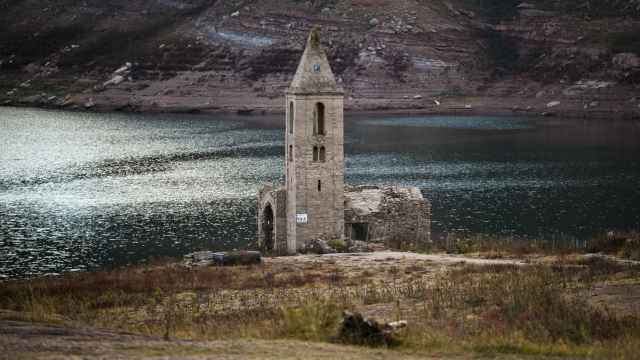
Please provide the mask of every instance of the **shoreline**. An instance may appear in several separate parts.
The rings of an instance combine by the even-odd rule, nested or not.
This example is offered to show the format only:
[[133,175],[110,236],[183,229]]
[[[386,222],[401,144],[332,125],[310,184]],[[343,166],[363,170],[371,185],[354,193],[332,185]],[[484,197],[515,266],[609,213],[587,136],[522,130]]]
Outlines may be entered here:
[[[574,119],[615,120],[640,120],[640,108],[634,109],[615,107],[610,110],[588,109],[578,109],[570,106],[547,109],[542,108],[522,109],[515,105],[510,107],[493,105],[464,107],[450,103],[442,106],[384,106],[380,108],[365,106],[353,106],[345,105],[344,114],[362,116],[371,115],[438,116],[500,116],[564,118]],[[171,106],[165,107],[137,106],[110,104],[92,104],[88,106],[31,102],[6,102],[0,105],[0,108],[13,108],[53,110],[76,112],[102,113],[143,114],[173,114],[180,115],[189,114],[196,115],[201,114],[250,116],[281,116],[285,114],[285,110],[280,110],[276,107],[264,107],[250,108],[229,106],[225,107]]]

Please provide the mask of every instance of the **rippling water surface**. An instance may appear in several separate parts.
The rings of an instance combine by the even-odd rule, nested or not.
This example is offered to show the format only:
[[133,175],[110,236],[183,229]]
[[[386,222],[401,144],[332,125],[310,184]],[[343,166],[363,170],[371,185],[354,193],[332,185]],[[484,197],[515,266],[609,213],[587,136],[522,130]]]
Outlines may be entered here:
[[[0,108],[0,277],[25,276],[102,268],[146,261],[155,257],[177,257],[194,250],[242,248],[255,238],[256,193],[261,184],[283,182],[283,120],[279,117],[244,117],[217,115],[149,115],[76,113],[26,109]],[[420,187],[433,204],[433,231],[436,238],[451,233],[478,233],[543,238],[557,235],[584,238],[605,230],[640,228],[640,123],[625,121],[511,118],[507,117],[357,117],[346,119],[346,181],[352,183],[396,183]]]

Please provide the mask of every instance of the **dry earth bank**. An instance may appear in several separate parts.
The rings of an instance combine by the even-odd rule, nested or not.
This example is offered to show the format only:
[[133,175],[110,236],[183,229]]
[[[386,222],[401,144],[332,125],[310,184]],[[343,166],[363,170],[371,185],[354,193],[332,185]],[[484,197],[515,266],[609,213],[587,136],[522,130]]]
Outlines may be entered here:
[[[337,353],[346,358],[420,358],[519,357],[525,355],[541,358],[552,356],[632,359],[639,343],[640,267],[636,264],[580,255],[528,255],[515,259],[494,259],[436,254],[378,252],[367,254],[311,255],[266,259],[260,266],[226,268],[216,267],[189,269],[177,264],[163,264],[105,272],[67,275],[59,278],[7,281],[0,284],[0,308],[5,308],[0,317],[0,347],[7,358],[168,358],[202,359],[267,358],[333,358]],[[398,335],[398,345],[388,349],[344,346],[336,339],[342,310],[358,311],[382,321],[408,320],[409,327]]]

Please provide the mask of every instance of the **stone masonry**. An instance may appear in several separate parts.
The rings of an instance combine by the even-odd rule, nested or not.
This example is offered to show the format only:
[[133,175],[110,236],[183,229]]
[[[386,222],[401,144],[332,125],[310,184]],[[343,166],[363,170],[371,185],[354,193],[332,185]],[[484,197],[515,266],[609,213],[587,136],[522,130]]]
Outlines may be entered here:
[[384,244],[386,248],[405,249],[419,249],[431,241],[430,231],[431,219],[431,207],[418,188],[414,187],[384,186],[347,186],[345,190],[345,234],[347,239],[361,241]]
[[[269,252],[294,254],[305,249],[310,242],[319,239],[327,240],[356,238],[366,241],[380,241],[389,246],[401,247],[408,242],[413,246],[430,240],[430,206],[418,189],[393,187],[377,188],[348,188],[345,194],[344,175],[344,148],[343,91],[337,84],[325,53],[320,44],[318,33],[315,28],[309,36],[306,47],[294,78],[286,93],[285,159],[286,183],[284,187],[265,186],[258,194],[258,245]],[[368,204],[377,210],[362,212],[361,204]],[[345,221],[350,225],[345,229]]]

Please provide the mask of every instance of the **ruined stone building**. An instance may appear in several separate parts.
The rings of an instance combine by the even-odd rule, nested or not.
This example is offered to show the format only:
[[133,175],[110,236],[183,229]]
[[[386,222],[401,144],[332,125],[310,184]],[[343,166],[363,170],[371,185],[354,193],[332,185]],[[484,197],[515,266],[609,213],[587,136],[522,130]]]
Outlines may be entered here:
[[420,245],[430,241],[430,206],[417,188],[383,187],[344,187],[344,156],[343,91],[337,84],[326,55],[320,44],[318,32],[313,30],[308,39],[306,47],[294,78],[286,93],[285,162],[285,186],[276,188],[269,186],[262,187],[258,195],[258,242],[261,247],[274,253],[295,253],[303,250],[312,241],[320,239],[327,240],[338,239],[383,242],[387,245],[399,247],[403,244]]

